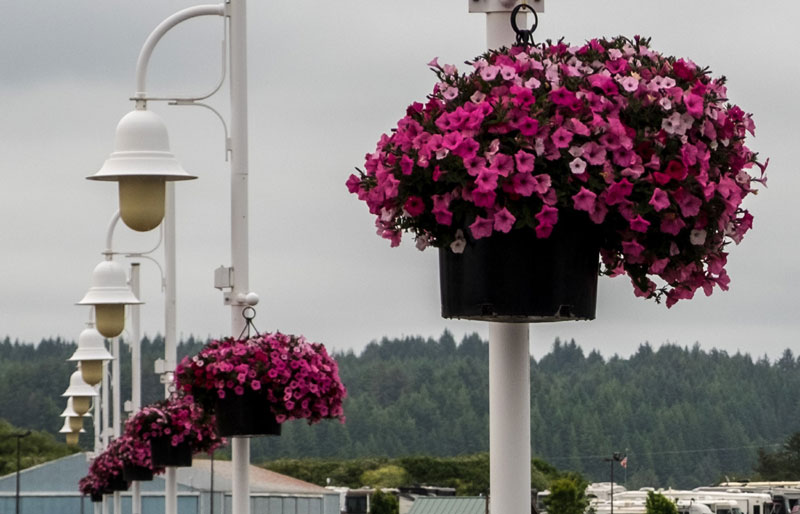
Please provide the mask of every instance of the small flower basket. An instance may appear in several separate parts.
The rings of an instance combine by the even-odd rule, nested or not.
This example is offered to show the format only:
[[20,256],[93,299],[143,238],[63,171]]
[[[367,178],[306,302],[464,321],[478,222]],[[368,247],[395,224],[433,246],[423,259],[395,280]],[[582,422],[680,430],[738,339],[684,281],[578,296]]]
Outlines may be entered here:
[[226,339],[212,341],[195,356],[184,358],[175,371],[176,386],[186,394],[190,394],[207,409],[212,410],[216,416],[219,433],[228,436],[279,435],[281,423],[293,419],[306,419],[311,425],[327,418],[336,418],[344,421],[342,404],[346,391],[338,376],[338,364],[329,356],[323,344],[308,342],[305,338],[277,333],[271,333],[243,339]]
[[119,454],[119,445],[112,442],[107,449],[94,458],[89,467],[89,473],[79,481],[79,489],[81,493],[92,497],[93,499],[99,496],[101,502],[103,494],[110,494],[116,491],[124,491],[128,489],[129,484],[122,475],[123,461]]
[[169,466],[187,467],[191,466],[192,454],[202,452],[211,452],[224,443],[217,435],[214,429],[214,418],[203,409],[191,396],[175,394],[168,399],[144,407],[127,421],[124,434],[149,445],[153,468]]
[[[765,184],[765,166],[744,143],[746,133],[755,131],[751,116],[728,102],[724,78],[715,78],[691,61],[664,56],[652,50],[647,39],[594,39],[578,47],[560,42],[495,49],[469,62],[470,71],[461,75],[454,66],[428,63],[439,79],[425,103],[413,103],[389,135],[382,135],[375,152],[366,155],[365,169],[347,179],[348,189],[367,204],[381,236],[398,246],[403,232],[413,233],[419,250],[433,245],[440,251],[443,316],[496,321],[550,321],[594,318],[595,282],[569,277],[584,265],[608,276],[628,275],[636,296],[662,301],[669,307],[701,290],[709,296],[716,286],[726,291],[730,280],[725,270],[729,243],[739,243],[754,221],[742,204],[757,183]],[[578,240],[575,247],[554,241],[552,246],[535,244],[533,240]],[[567,266],[565,277],[554,275]],[[581,288],[574,298],[570,290]]]
[[[154,471],[151,456],[151,452],[149,444],[140,439],[135,438],[126,432],[125,434],[115,439],[111,444],[115,446],[116,450],[122,461],[122,474],[126,481],[149,481],[153,479]],[[164,470],[158,469],[159,473]]]

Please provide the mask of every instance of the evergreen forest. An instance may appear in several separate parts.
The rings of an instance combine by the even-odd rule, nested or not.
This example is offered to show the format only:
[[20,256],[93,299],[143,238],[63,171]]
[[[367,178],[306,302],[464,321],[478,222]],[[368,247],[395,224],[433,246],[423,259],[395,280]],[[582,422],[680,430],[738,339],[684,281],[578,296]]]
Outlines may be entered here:
[[[531,440],[533,457],[562,471],[578,471],[589,481],[609,481],[609,459],[616,451],[628,456],[626,468],[616,467],[614,480],[632,488],[647,486],[686,488],[752,476],[760,455],[780,449],[787,438],[800,430],[800,361],[788,348],[778,360],[744,354],[668,345],[655,348],[645,343],[629,358],[605,357],[596,351],[586,354],[575,341],[554,341],[550,352],[538,360],[531,359]],[[267,463],[297,458],[334,459],[378,458],[383,459],[431,458],[479,455],[488,451],[488,343],[473,333],[457,341],[447,331],[437,339],[414,337],[374,341],[357,354],[351,351],[334,354],[349,395],[345,403],[346,423],[324,422],[310,427],[301,421],[288,422],[281,437],[253,439],[252,462]],[[75,349],[74,343],[58,339],[43,340],[34,345],[8,339],[0,341],[0,419],[20,429],[49,433],[59,440],[65,399],[61,398],[75,364],[66,361]],[[142,339],[143,403],[163,398],[164,387],[153,372],[153,361],[164,354],[162,337]],[[130,356],[128,344],[121,344],[122,398],[130,398]],[[179,356],[195,354],[205,342],[191,337],[179,345]],[[90,449],[93,439],[91,422],[86,421],[81,447]]]

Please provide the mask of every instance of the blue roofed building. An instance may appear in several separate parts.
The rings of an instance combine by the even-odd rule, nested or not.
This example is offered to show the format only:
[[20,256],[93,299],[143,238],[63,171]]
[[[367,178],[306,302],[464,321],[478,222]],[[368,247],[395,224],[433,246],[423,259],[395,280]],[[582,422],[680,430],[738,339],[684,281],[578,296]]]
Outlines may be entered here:
[[[20,471],[20,514],[88,514],[94,511],[94,504],[78,491],[78,480],[88,473],[88,454],[79,453]],[[254,466],[250,466],[251,512],[275,514],[339,514],[339,494],[322,487]],[[191,468],[178,468],[178,514],[211,514],[213,505],[213,514],[231,514],[232,465],[230,461],[214,460],[212,481],[212,461],[207,459],[195,459]],[[152,481],[141,482],[142,514],[160,514],[164,512],[164,479],[157,475]],[[14,514],[16,510],[16,472],[0,478],[0,514]],[[131,514],[131,495],[129,491],[121,493],[121,514]],[[113,513],[112,503],[107,496],[108,512]]]

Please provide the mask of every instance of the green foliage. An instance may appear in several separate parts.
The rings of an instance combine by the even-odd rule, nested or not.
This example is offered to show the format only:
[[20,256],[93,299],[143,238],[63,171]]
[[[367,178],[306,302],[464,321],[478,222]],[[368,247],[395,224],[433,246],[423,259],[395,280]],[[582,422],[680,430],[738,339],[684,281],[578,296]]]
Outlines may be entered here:
[[[617,469],[616,480],[632,490],[641,487],[690,487],[712,483],[725,475],[746,478],[759,463],[758,445],[771,451],[800,427],[800,362],[788,349],[776,362],[744,354],[669,345],[656,348],[644,343],[631,358],[604,357],[596,350],[586,355],[574,341],[555,341],[550,351],[538,361],[531,360],[531,445],[533,453],[532,486],[541,490],[556,473],[554,468],[575,470],[592,481],[609,481],[609,466],[600,456],[622,451],[628,455],[628,470]],[[413,482],[456,487],[460,494],[483,494],[488,488],[488,343],[473,333],[457,343],[447,331],[439,339],[412,337],[371,342],[359,355],[351,351],[335,354],[349,395],[344,405],[348,423],[326,422],[311,426],[299,420],[285,423],[282,437],[253,439],[251,451],[255,462],[302,457],[330,461],[318,469],[299,470],[310,482],[360,486],[361,474],[392,463],[406,469]],[[74,352],[75,344],[58,339],[44,340],[34,346],[7,339],[0,341],[0,414],[15,426],[45,431],[59,439],[65,401],[61,396],[75,365],[65,361]],[[163,397],[164,389],[152,371],[154,359],[164,356],[163,337],[142,339],[143,403],[150,403]],[[130,356],[128,344],[121,344],[122,398],[130,397]],[[178,345],[179,356],[196,353],[205,341],[190,339]],[[767,477],[769,469],[787,468],[764,451],[763,464],[757,471]],[[87,422],[80,443],[88,449],[93,439],[92,424]],[[435,462],[452,456],[462,460]]]
[[399,501],[393,494],[379,490],[376,490],[372,496],[370,502],[371,506],[370,511],[371,514],[399,514]]
[[645,507],[646,507],[646,514],[677,514],[677,507],[675,503],[662,494],[650,491],[647,496]]
[[[79,450],[75,448],[56,442],[51,434],[38,431],[31,431],[29,435],[19,438],[20,470],[69,455]],[[28,431],[17,428],[5,421],[0,420],[0,476],[15,472],[17,468],[17,438],[13,434],[24,434]]]
[[583,514],[589,502],[585,496],[585,485],[575,478],[565,477],[556,479],[549,486],[550,494],[543,499],[548,514]]
[[393,464],[388,464],[376,469],[366,471],[362,474],[361,479],[362,484],[374,488],[397,488],[409,484],[409,477],[404,468]]
[[[469,456],[447,457],[413,456],[390,459],[384,458],[370,458],[338,460],[334,459],[283,459],[261,463],[265,468],[323,486],[327,484],[357,488],[367,485],[373,487],[396,487],[420,484],[456,488],[456,495],[478,496],[489,492],[489,456],[486,452]],[[544,490],[550,480],[563,476],[556,469],[539,459],[532,461],[532,489]],[[585,487],[586,483],[574,473],[565,475]]]
[[800,475],[800,432],[796,432],[790,436],[784,445],[783,450],[771,453],[765,451],[763,448],[759,449],[758,460],[755,470],[759,479],[769,481],[787,481],[796,480]]

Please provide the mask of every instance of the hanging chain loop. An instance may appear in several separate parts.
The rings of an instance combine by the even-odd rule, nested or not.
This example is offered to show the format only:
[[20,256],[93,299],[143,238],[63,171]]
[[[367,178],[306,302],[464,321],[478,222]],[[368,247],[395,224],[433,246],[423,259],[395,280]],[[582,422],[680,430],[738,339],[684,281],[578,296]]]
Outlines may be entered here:
[[261,335],[260,334],[252,321],[255,317],[256,313],[255,309],[251,306],[246,306],[242,311],[242,315],[246,322],[245,326],[239,336],[241,340],[246,333],[248,340],[251,336],[250,332],[251,326],[257,337]]
[[[538,16],[534,8],[526,3],[523,3],[518,5],[512,10],[510,20],[512,28],[516,35],[516,45],[534,45],[533,36],[533,32],[538,28]],[[520,29],[517,24],[516,18],[518,13],[524,9],[530,11],[533,15],[534,19],[533,24],[530,29]]]

